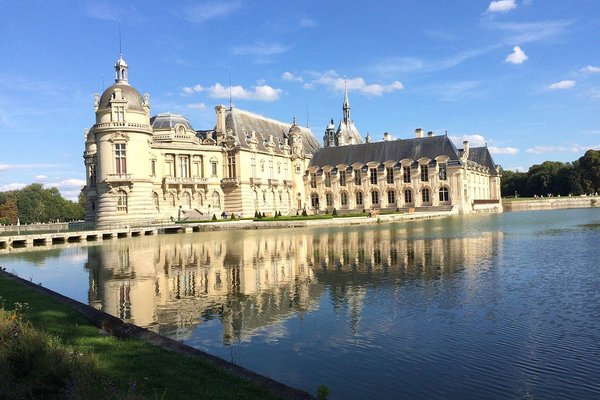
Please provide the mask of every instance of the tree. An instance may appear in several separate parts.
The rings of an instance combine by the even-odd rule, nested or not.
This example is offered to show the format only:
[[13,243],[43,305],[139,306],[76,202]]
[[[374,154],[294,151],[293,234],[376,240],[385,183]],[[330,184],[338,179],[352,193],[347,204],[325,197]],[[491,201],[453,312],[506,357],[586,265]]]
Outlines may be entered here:
[[600,150],[588,150],[582,157],[578,159],[579,170],[581,175],[581,183],[583,190],[588,193],[595,193],[600,191]]
[[0,194],[0,224],[12,225],[17,223],[18,216],[17,201],[14,192],[5,192]]

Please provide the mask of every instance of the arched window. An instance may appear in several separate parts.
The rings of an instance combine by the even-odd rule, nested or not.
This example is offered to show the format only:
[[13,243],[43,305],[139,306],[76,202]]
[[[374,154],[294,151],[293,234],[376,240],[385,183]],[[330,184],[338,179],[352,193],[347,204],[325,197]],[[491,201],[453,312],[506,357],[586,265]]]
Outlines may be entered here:
[[388,190],[387,195],[387,200],[389,205],[392,205],[396,203],[396,199],[395,192],[394,190]]
[[371,203],[374,205],[378,205],[379,203],[379,192],[375,190],[371,192]]
[[159,208],[159,195],[155,192],[153,192],[153,201],[155,210],[158,212],[160,211]]
[[117,193],[117,210],[118,212],[127,213],[128,211],[128,197],[126,192],[120,189]]
[[449,200],[449,191],[447,187],[441,187],[439,191],[439,201],[442,202],[448,202]]
[[311,196],[311,205],[314,209],[318,209],[319,207],[319,197],[317,193],[312,193]]
[[333,197],[332,193],[326,193],[326,203],[328,207],[334,206],[333,205]]
[[426,204],[430,203],[430,190],[427,188],[423,188],[422,191],[422,201],[425,205]]
[[348,196],[346,192],[341,192],[340,195],[340,201],[342,206],[347,206],[348,204]]
[[216,191],[214,191],[212,195],[212,205],[213,207],[218,209],[221,207],[220,200],[220,196],[218,192]]
[[359,191],[355,193],[356,201],[356,205],[358,206],[362,206],[363,204],[363,193]]
[[175,195],[174,194],[170,194],[169,199],[170,201],[169,202],[171,206],[175,207],[176,203]]
[[408,189],[404,191],[404,201],[406,205],[412,205],[413,201],[412,190]]
[[188,209],[192,208],[191,207],[191,198],[189,193],[185,192],[184,192],[182,196],[183,204],[183,208]]

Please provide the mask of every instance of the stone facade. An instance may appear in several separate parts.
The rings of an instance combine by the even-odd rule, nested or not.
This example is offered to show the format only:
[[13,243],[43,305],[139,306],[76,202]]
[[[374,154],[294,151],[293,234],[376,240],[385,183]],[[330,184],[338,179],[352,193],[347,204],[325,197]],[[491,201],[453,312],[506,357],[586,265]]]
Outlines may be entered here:
[[478,207],[488,211],[501,211],[500,194],[500,175],[486,147],[469,149],[467,142],[462,150],[458,150],[446,136],[424,135],[420,129],[414,139],[394,140],[386,133],[382,142],[371,143],[369,136],[363,141],[351,118],[347,90],[342,107],[343,117],[336,131],[331,120],[326,129],[322,149],[310,129],[260,116],[237,108],[215,106],[215,125],[213,129],[196,131],[184,116],[167,113],[151,116],[149,95],[142,95],[128,83],[128,65],[121,56],[115,65],[116,82],[94,100],[96,123],[86,132],[84,159],[87,173],[86,198],[86,220],[100,226],[140,224],[183,219],[209,219],[223,214],[250,217],[256,213],[294,215],[303,211],[358,211],[376,209],[431,209],[441,206],[459,213],[477,211]]

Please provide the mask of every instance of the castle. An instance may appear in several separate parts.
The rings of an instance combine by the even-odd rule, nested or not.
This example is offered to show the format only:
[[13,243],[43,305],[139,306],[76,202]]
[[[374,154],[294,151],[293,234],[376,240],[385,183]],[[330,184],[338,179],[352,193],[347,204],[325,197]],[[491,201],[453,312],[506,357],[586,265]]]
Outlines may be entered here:
[[205,219],[226,214],[251,218],[257,211],[268,214],[295,215],[305,210],[310,213],[336,210],[341,213],[370,210],[445,210],[461,213],[480,211],[501,211],[499,170],[486,147],[469,148],[467,141],[459,151],[446,135],[425,134],[417,128],[415,138],[393,140],[387,132],[382,142],[372,142],[368,136],[363,140],[350,117],[349,93],[344,93],[343,116],[337,129],[331,120],[326,129],[322,148],[309,128],[278,121],[236,108],[219,105],[215,107],[216,123],[212,130],[195,130],[185,116],[163,112],[151,117],[149,95],[142,95],[128,83],[128,65],[120,56],[115,65],[115,83],[94,99],[96,122],[85,134],[86,198],[86,220],[101,226],[181,219]]

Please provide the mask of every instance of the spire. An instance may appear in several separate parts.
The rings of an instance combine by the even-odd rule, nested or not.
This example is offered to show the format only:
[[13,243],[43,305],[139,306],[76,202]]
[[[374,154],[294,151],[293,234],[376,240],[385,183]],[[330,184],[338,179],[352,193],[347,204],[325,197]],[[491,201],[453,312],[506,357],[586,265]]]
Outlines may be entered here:
[[343,122],[347,124],[350,120],[350,106],[348,96],[348,92],[346,82],[345,80],[344,100],[343,105]]

